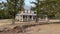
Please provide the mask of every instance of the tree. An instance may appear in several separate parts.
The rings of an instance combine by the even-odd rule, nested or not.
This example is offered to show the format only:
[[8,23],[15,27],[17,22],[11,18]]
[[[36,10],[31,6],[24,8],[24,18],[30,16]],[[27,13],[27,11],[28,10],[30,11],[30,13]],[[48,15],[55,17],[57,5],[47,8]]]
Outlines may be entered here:
[[37,2],[30,2],[34,4],[35,4],[34,10],[38,11],[37,12],[36,15],[37,13],[36,18],[36,22],[38,22],[38,18],[39,18],[41,13],[40,12],[41,8],[43,4],[42,5],[42,1],[38,0],[35,1]]
[[60,1],[58,0],[48,0],[50,1],[46,0],[45,5],[47,6],[44,7],[46,11],[49,11],[47,12],[48,18],[55,18],[55,14],[57,14],[58,13],[60,8],[57,7],[60,7]]
[[12,16],[13,22],[12,24],[16,23],[15,22],[15,17],[18,12],[24,10],[23,5],[24,7],[24,0],[7,0],[7,5],[9,14]]
[[42,17],[40,15],[44,15],[42,16],[47,15],[48,18],[54,18],[56,13],[58,13],[60,10],[60,0],[45,0],[41,1],[39,0],[35,0],[38,2],[33,2],[31,3],[35,4],[36,8],[35,6],[35,10],[37,11],[37,17],[40,17],[38,16]]
[[6,18],[6,13],[7,15],[6,8],[5,4],[7,3],[1,2],[0,5],[0,19],[2,19]]

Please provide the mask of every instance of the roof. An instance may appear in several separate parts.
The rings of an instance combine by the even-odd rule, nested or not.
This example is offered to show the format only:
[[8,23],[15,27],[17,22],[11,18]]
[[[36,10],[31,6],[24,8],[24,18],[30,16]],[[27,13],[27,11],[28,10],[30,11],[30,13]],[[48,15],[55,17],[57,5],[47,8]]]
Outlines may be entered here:
[[19,15],[29,15],[36,16],[36,14],[26,13],[22,13],[24,14],[16,14]]
[[29,15],[36,16],[36,12],[35,14],[36,11],[26,10],[25,11],[21,11],[23,12],[17,14],[17,16],[22,15]]

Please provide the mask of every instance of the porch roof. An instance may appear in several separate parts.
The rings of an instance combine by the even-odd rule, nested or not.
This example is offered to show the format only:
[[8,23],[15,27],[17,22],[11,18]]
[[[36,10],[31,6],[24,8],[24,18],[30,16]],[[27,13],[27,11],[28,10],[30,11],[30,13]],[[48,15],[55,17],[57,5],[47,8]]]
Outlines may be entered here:
[[21,15],[27,15],[36,16],[36,14],[28,14],[30,13],[26,14],[28,13],[24,13],[22,14],[17,14],[18,16]]

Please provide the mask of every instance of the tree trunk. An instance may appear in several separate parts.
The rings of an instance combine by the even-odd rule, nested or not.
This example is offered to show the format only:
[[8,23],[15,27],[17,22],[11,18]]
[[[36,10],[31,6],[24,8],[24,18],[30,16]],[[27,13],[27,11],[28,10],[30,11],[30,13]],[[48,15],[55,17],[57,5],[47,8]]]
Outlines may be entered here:
[[38,22],[38,17],[36,17],[36,22]]
[[12,19],[12,24],[15,24],[15,19]]
[[15,22],[15,15],[12,20],[12,23],[14,26]]

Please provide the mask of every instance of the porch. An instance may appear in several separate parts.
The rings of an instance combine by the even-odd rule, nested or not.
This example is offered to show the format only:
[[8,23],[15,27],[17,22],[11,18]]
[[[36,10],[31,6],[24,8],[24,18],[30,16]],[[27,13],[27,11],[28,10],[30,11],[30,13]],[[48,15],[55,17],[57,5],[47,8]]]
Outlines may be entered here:
[[35,21],[36,20],[36,16],[30,15],[21,15],[22,18],[20,19],[25,22],[26,21]]

